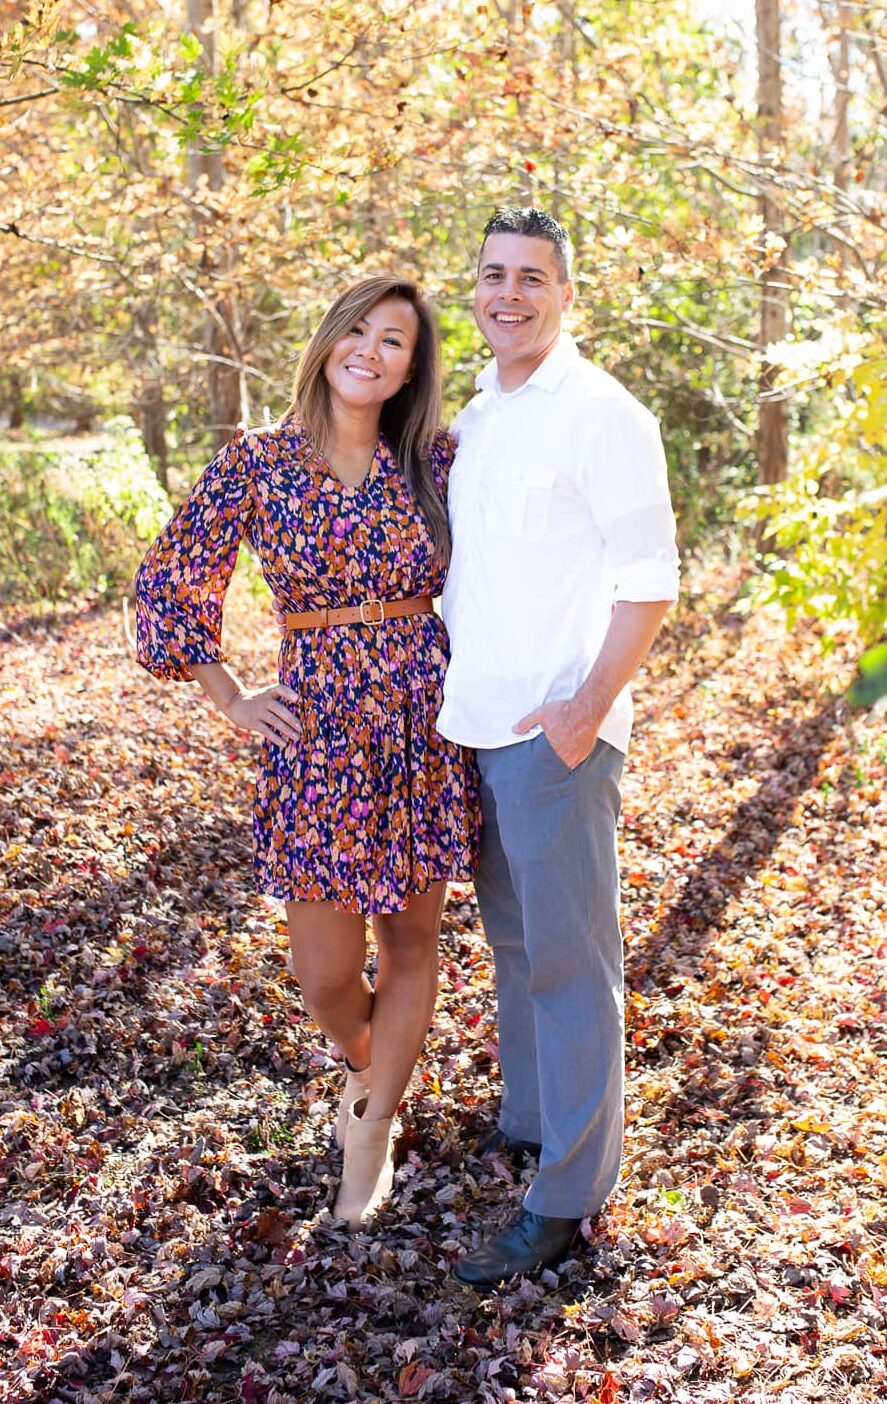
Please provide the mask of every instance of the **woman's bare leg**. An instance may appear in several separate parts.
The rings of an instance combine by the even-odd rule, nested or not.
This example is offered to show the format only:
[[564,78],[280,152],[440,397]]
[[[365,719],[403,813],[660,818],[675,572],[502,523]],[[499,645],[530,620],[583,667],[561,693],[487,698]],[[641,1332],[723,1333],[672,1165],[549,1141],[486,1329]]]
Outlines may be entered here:
[[440,922],[447,882],[441,881],[426,893],[413,896],[405,912],[375,916],[374,929],[378,946],[378,970],[371,1017],[372,1085],[363,1120],[391,1118],[402,1097],[426,1037],[432,1017],[437,990]]
[[327,902],[288,902],[286,906],[288,929],[294,969],[301,988],[304,1005],[324,1033],[340,1047],[353,1068],[365,1068],[371,1061],[371,1017],[374,1007],[373,989],[364,971],[366,959],[365,919],[362,914],[342,912]]

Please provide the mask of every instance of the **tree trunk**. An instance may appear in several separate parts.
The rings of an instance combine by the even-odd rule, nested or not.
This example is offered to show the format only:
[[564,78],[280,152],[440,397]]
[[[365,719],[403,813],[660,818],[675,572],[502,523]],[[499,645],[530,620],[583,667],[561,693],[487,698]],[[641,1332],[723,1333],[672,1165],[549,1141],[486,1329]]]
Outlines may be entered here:
[[12,373],[9,378],[9,429],[20,429],[24,423],[24,403],[21,379],[18,373]]
[[135,402],[143,444],[152,462],[161,485],[168,491],[168,454],[166,434],[166,415],[160,361],[157,350],[154,310],[150,302],[146,301],[137,306],[134,321],[135,343],[137,348],[140,371]]
[[145,378],[140,386],[138,404],[141,435],[146,450],[153,462],[158,479],[165,490],[169,491],[165,412],[162,383],[159,379]]
[[[558,56],[565,72],[573,71],[575,65],[576,55],[575,32],[575,20],[573,12],[573,0],[565,0],[558,6],[560,17],[557,40]],[[554,155],[552,177],[551,215],[559,222],[563,222],[562,190],[561,185],[563,177],[562,154],[563,147],[559,144]]]
[[[764,265],[761,282],[761,316],[759,338],[762,360],[759,383],[759,406],[757,444],[759,479],[763,485],[785,480],[788,459],[788,408],[784,395],[774,388],[779,369],[766,359],[766,347],[784,339],[787,327],[787,240],[782,211],[771,186],[764,188],[760,203],[763,221]],[[758,70],[757,81],[759,131],[759,152],[762,165],[779,156],[782,144],[782,99],[779,0],[756,0],[756,18]],[[782,251],[775,254],[781,243]]]
[[[525,114],[527,96],[532,86],[532,74],[523,51],[524,8],[520,0],[508,0],[504,8],[500,5],[500,13],[507,23],[507,74],[505,94],[514,98],[516,111],[514,129],[516,133],[523,133],[528,127]],[[514,202],[520,206],[530,206],[535,204],[535,183],[533,174],[535,167],[527,150],[527,158],[520,166],[516,174],[514,188]]]
[[[204,323],[204,348],[207,358],[207,386],[215,449],[222,447],[240,421],[247,418],[248,410],[236,300],[231,293],[216,294],[213,286],[219,278],[230,278],[236,264],[236,250],[230,242],[219,253],[211,247],[209,228],[198,228],[205,238],[200,263],[200,283],[207,293]],[[188,25],[201,41],[205,70],[211,75],[216,69],[215,23],[215,0],[187,0]],[[189,184],[196,190],[203,179],[211,192],[221,191],[225,178],[221,151],[195,144],[188,152]]]
[[[835,82],[836,106],[834,141],[834,182],[839,189],[846,190],[849,184],[850,146],[848,114],[849,99],[850,47],[851,5],[845,0],[840,0],[838,8],[838,25],[839,29],[837,54],[831,53],[831,64]],[[841,248],[842,262],[844,258],[844,249],[842,244]]]

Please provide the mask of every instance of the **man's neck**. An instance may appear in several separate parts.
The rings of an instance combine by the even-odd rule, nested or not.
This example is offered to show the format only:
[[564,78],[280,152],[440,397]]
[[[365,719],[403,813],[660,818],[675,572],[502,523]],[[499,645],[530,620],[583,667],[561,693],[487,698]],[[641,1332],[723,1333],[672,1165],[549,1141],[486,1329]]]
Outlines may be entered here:
[[529,379],[548,357],[558,344],[561,333],[559,333],[544,350],[531,358],[505,361],[497,355],[497,376],[500,390],[506,393],[519,389]]

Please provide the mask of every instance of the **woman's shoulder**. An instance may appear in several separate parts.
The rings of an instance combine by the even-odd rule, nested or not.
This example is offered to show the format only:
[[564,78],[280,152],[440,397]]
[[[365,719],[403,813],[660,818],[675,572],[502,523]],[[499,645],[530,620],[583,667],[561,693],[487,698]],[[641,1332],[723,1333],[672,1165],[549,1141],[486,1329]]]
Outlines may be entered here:
[[430,465],[436,488],[442,498],[446,498],[449,474],[456,448],[456,442],[445,429],[439,428],[435,433],[431,446],[430,455]]
[[244,429],[243,434],[248,447],[257,462],[272,463],[283,453],[292,454],[294,450],[303,447],[306,442],[306,435],[303,427],[298,421],[291,419]]
[[442,427],[436,429],[431,448],[431,457],[435,464],[445,464],[448,469],[456,452],[456,440],[450,432]]

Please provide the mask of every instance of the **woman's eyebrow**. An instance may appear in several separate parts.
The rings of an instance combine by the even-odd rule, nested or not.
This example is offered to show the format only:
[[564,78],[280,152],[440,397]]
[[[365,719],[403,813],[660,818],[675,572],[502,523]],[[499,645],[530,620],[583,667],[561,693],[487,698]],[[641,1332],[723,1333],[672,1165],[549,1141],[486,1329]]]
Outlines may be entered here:
[[[386,332],[396,332],[402,335],[407,335],[406,329],[401,326],[389,326],[382,329]],[[368,318],[364,316],[358,319],[358,325],[362,324],[369,325]]]

